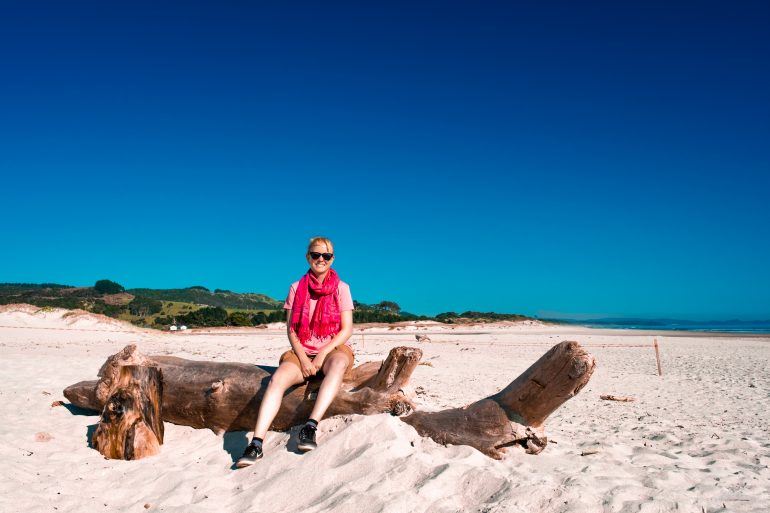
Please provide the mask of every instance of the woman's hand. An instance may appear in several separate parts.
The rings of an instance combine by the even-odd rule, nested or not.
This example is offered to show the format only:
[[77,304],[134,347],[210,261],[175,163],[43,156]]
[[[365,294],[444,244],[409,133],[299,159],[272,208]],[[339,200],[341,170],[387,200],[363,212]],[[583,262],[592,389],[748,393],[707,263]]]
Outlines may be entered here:
[[300,363],[300,367],[302,374],[305,379],[315,375],[317,371],[313,361],[312,361],[303,353],[299,358]]
[[314,365],[316,372],[321,372],[326,358],[329,354],[328,351],[321,350],[314,359],[312,363]]

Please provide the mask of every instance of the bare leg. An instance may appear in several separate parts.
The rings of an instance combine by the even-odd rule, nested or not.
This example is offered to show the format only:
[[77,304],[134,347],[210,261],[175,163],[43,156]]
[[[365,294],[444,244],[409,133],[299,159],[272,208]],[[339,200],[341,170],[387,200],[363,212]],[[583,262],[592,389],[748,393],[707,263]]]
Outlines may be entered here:
[[331,403],[336,396],[342,383],[344,374],[348,366],[348,359],[346,355],[338,353],[333,354],[328,357],[323,365],[324,378],[318,392],[315,404],[311,413],[310,418],[320,421]]
[[260,405],[258,417],[254,432],[254,437],[260,438],[264,438],[268,430],[280,408],[284,393],[289,387],[305,382],[300,369],[292,363],[284,362],[279,367],[271,378]]

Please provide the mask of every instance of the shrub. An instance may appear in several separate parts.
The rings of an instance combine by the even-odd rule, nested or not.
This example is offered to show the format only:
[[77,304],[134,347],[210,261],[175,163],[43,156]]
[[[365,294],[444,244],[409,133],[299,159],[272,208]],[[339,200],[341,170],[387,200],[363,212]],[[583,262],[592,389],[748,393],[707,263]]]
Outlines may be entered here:
[[129,311],[132,315],[139,316],[146,316],[162,312],[163,306],[161,301],[151,299],[137,296],[127,305]]
[[229,315],[227,321],[228,325],[235,326],[252,326],[252,318],[248,313],[244,312],[240,312],[236,311]]
[[390,301],[382,301],[378,304],[374,306],[375,309],[396,314],[400,312],[401,308],[397,303]]
[[193,327],[206,327],[227,326],[228,314],[225,309],[218,307],[206,307],[178,317],[177,318],[178,323]]
[[125,311],[125,306],[121,305],[115,305],[107,304],[101,301],[96,301],[92,304],[88,306],[91,308],[85,308],[94,313],[101,314],[114,318],[118,316]]
[[286,313],[284,309],[272,311],[268,314],[266,319],[267,323],[278,322],[286,322]]
[[96,291],[102,294],[115,294],[123,292],[125,290],[123,286],[113,281],[104,279],[105,280],[100,280],[95,283],[94,288]]
[[154,321],[154,324],[158,326],[168,326],[172,325],[174,321],[172,317],[168,316],[162,317],[164,316],[159,316],[161,317],[157,317]]

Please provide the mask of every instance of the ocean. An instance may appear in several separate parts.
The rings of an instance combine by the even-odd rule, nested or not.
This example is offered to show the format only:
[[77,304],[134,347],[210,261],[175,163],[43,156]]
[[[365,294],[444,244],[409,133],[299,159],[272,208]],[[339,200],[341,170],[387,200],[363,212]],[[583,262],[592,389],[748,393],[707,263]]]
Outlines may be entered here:
[[593,319],[584,321],[570,320],[562,320],[562,322],[596,328],[613,329],[629,329],[675,331],[689,331],[758,334],[770,334],[770,321],[742,321],[738,320],[720,321],[694,321],[663,319]]

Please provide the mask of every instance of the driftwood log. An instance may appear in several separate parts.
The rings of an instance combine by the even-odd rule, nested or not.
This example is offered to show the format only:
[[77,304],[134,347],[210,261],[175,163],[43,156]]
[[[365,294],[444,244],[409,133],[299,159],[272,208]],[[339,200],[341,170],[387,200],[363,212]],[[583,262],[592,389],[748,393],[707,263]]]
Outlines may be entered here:
[[[414,427],[421,435],[430,437],[439,443],[469,445],[494,458],[501,458],[509,445],[522,445],[533,455],[542,451],[548,441],[542,428],[546,418],[587,383],[595,367],[595,359],[575,342],[562,342],[552,348],[519,377],[498,393],[464,407],[434,412],[414,412],[414,405],[404,390],[423,353],[417,348],[399,347],[392,349],[384,362],[368,362],[352,369],[345,376],[341,390],[327,411],[327,416],[343,414],[373,414],[387,412],[400,416],[410,414],[401,419]],[[168,356],[143,356],[134,345],[130,345],[108,359],[99,372],[99,380],[81,382],[66,388],[63,394],[71,403],[82,408],[102,410],[113,393],[125,365],[158,367],[163,375],[162,419],[177,424],[210,429],[219,434],[229,431],[249,431],[253,429],[263,393],[275,368],[236,363],[194,361]],[[285,430],[306,420],[312,408],[319,381],[314,380],[288,390],[271,430]]]
[[[274,368],[241,363],[225,363],[188,360],[170,356],[145,356],[138,351],[136,345],[129,345],[119,352],[109,357],[98,373],[99,380],[79,382],[66,388],[63,395],[77,407],[101,411],[114,391],[124,366],[153,366],[161,369],[163,378],[162,419],[177,424],[210,429],[219,434],[229,431],[252,430],[255,424],[260,403]],[[327,411],[327,416],[346,414],[373,414],[386,412],[402,415],[412,411],[415,405],[402,391],[422,356],[422,350],[405,347],[393,348],[384,362],[367,362],[346,373],[341,390]],[[271,427],[274,430],[285,430],[306,420],[310,413],[321,381],[312,380],[289,390]]]
[[402,420],[411,425],[423,436],[427,436],[442,444],[463,444],[472,446],[487,455],[496,459],[502,458],[508,446],[521,445],[531,454],[537,454],[545,448],[547,441],[544,431],[544,423],[548,416],[566,401],[578,393],[590,379],[595,367],[595,359],[576,342],[564,341],[554,346],[522,374],[498,393],[461,408],[456,408],[435,412],[416,412]]
[[131,365],[119,367],[110,388],[109,396],[102,410],[100,421],[92,435],[92,446],[109,459],[122,459],[129,460],[138,459],[159,453],[164,433],[161,403],[163,391],[161,370],[157,367]]

